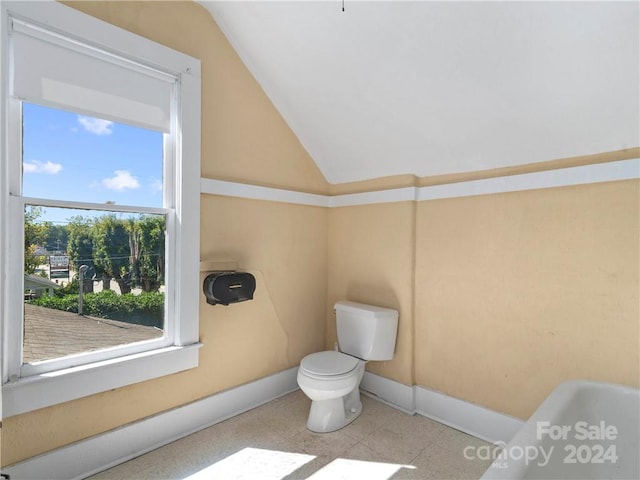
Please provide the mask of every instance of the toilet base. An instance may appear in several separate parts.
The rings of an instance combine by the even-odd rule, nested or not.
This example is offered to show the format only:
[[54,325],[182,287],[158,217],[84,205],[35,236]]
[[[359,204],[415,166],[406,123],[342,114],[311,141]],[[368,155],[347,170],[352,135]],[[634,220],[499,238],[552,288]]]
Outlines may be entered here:
[[310,431],[318,433],[326,433],[338,430],[346,426],[355,420],[362,413],[362,404],[360,400],[360,393],[357,388],[346,396],[333,399],[312,401],[307,423],[307,427]]

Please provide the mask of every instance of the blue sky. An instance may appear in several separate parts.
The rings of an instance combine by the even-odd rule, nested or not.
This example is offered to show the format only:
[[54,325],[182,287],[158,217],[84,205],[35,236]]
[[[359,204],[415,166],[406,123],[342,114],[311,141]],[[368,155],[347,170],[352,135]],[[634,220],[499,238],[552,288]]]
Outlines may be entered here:
[[[113,202],[117,205],[129,205],[155,207],[162,207],[162,133],[31,104],[23,103],[23,195],[29,197],[100,203]],[[46,209],[42,219],[61,223],[69,217],[83,212]]]

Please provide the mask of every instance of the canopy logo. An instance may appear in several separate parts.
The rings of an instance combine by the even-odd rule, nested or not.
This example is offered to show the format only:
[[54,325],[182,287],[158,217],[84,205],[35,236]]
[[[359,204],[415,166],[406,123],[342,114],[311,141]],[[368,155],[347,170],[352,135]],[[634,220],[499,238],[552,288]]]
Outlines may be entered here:
[[539,421],[536,425],[536,443],[529,445],[508,445],[503,442],[497,442],[493,445],[471,446],[464,447],[463,454],[467,460],[493,460],[492,468],[507,468],[509,461],[522,462],[526,465],[534,464],[540,467],[546,467],[554,457],[567,464],[590,464],[617,463],[618,459],[616,445],[613,441],[618,438],[618,429],[612,425],[607,425],[604,421],[594,424],[584,421],[579,421],[572,425],[557,425],[547,421]]

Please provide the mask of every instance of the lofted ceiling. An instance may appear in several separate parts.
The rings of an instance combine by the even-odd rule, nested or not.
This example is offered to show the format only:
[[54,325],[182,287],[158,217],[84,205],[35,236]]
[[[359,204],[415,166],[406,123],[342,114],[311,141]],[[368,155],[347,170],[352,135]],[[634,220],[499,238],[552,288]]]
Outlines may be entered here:
[[640,15],[639,2],[437,2],[367,1],[346,0],[344,13],[340,1],[238,1],[224,2],[201,0],[230,42],[331,184],[402,174],[425,176],[483,170],[624,149],[640,145],[639,120]]

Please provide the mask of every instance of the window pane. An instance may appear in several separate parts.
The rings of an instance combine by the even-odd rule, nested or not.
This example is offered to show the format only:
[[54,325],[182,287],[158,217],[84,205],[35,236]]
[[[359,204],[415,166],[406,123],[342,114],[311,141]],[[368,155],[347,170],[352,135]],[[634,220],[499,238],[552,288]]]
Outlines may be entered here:
[[28,205],[25,209],[25,270],[23,363],[29,363],[162,337],[165,313],[165,215],[136,215],[112,212],[43,207]]
[[[165,261],[165,215],[119,213],[115,207],[113,211],[85,210],[27,205],[25,209],[24,280],[24,324],[23,363],[30,363],[163,337],[165,310],[164,283]],[[22,187],[24,196],[68,202],[81,202],[140,207],[161,207],[163,202],[162,182],[163,164],[163,133],[23,102],[23,166]]]
[[23,196],[71,201],[152,207],[163,207],[163,134],[158,132],[23,102]]

